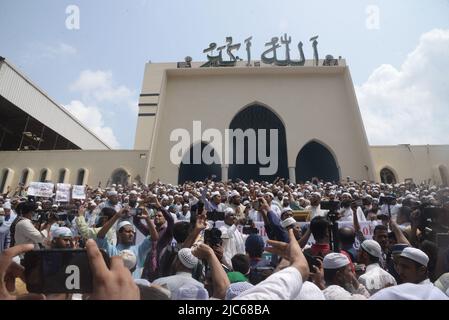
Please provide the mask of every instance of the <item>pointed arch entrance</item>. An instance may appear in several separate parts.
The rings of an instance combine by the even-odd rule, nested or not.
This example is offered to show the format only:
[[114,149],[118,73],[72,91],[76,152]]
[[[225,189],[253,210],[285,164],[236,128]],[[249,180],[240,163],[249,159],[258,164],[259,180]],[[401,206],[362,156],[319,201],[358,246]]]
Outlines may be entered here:
[[[240,179],[246,181],[252,179],[256,181],[265,181],[272,182],[277,176],[288,179],[287,148],[285,126],[279,117],[272,111],[268,108],[258,103],[255,103],[246,107],[235,116],[231,122],[229,128],[235,132],[240,129],[244,132],[249,129],[253,129],[254,135],[249,135],[240,140],[244,147],[239,149],[239,139],[232,137],[232,159],[230,159],[229,169],[228,173],[229,179]],[[265,143],[266,149],[264,153],[261,149],[262,154],[269,155],[271,163],[261,164],[259,157],[259,138],[263,140],[264,136],[259,134],[260,129],[265,129]],[[276,129],[278,134],[277,147],[277,157],[271,154],[271,143],[274,149],[274,141],[270,141],[270,129]],[[262,168],[267,168],[274,164],[273,170],[278,170],[271,174],[267,174],[260,170]],[[242,163],[238,163],[237,157],[243,159]],[[251,159],[255,161],[248,161]]]
[[[182,184],[187,181],[202,181],[207,178],[216,178],[213,180],[221,181],[221,165],[216,163],[211,164],[207,164],[203,162],[203,157],[201,157],[201,163],[197,164],[194,163],[194,153],[195,145],[192,145],[188,152],[185,153],[182,161],[180,165],[178,179],[178,184]],[[204,149],[207,147],[211,148],[207,143],[201,142],[201,154],[203,154]],[[216,151],[212,147],[210,154],[211,158],[215,156]]]
[[317,178],[323,181],[330,182],[338,182],[340,179],[339,169],[335,158],[328,148],[316,141],[311,141],[304,146],[299,152],[296,159],[296,183],[310,181],[314,178]]

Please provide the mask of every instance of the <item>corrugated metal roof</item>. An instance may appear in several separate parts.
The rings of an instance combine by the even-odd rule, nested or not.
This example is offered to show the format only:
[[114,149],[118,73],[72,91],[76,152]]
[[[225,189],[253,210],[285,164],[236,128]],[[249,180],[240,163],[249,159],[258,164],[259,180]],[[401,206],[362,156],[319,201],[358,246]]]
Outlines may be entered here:
[[111,149],[111,147],[78,121],[72,114],[53,100],[15,67],[5,59],[0,59],[0,95],[42,123],[70,141],[82,149]]

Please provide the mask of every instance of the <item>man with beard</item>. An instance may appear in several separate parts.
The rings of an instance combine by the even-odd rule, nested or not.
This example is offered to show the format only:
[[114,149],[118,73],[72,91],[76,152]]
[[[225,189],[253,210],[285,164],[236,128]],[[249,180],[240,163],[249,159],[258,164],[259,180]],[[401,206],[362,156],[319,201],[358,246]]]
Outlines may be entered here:
[[141,278],[145,260],[152,246],[152,242],[158,240],[158,237],[148,213],[145,208],[140,218],[145,220],[150,230],[150,236],[146,237],[142,243],[138,244],[134,244],[135,230],[134,226],[128,221],[123,221],[117,224],[117,245],[115,246],[111,245],[105,238],[107,233],[116,222],[126,215],[126,211],[122,209],[106,222],[100,231],[98,232],[96,241],[99,248],[106,250],[110,257],[123,255],[120,252],[125,251],[127,257],[133,254],[135,256],[127,258],[129,261],[136,260],[136,265],[130,264],[134,268],[130,268],[134,279],[139,279]]
[[245,241],[248,236],[241,233],[237,228],[237,219],[234,210],[230,208],[225,209],[225,214],[224,225],[219,228],[222,233],[223,244],[224,252],[224,260],[227,266],[231,268],[232,264],[231,260],[234,255],[239,254],[245,254]]
[[[351,204],[353,203],[351,194],[349,193],[343,193],[341,197],[341,208],[339,212],[340,217],[339,221],[348,221],[352,222],[353,220],[353,208],[351,208]],[[357,205],[356,214],[357,212],[357,217],[359,222],[362,222],[367,221],[362,209],[358,206]]]
[[306,210],[311,212],[310,213],[306,219],[306,221],[312,221],[315,217],[319,216],[324,217],[328,214],[328,210],[322,210],[320,206],[321,201],[321,197],[320,193],[316,192],[311,193],[310,202],[310,206],[306,206]]
[[74,242],[73,235],[70,229],[66,227],[58,227],[52,231],[52,235],[51,248],[54,249],[72,249],[75,247]]
[[416,248],[408,247],[401,252],[397,266],[397,270],[403,283],[397,286],[383,289],[371,297],[372,300],[448,300],[449,298],[439,289],[432,284],[429,279],[427,266],[430,258],[422,251]]
[[108,200],[107,200],[99,205],[99,208],[100,210],[104,208],[105,207],[113,208],[116,212],[118,212],[122,209],[122,205],[119,201],[118,196],[118,192],[114,190],[111,190],[107,192]]
[[240,221],[246,219],[245,212],[245,207],[241,202],[241,197],[238,191],[234,190],[231,193],[229,207],[233,209],[235,213],[237,220]]
[[323,261],[324,275],[324,284],[322,280],[315,283],[322,289],[326,300],[362,300],[367,299],[370,295],[364,286],[360,284],[355,275],[351,270],[349,259],[345,255],[338,253],[331,253],[326,255]]
[[[78,211],[78,215],[75,219],[79,234],[85,239],[96,239],[98,234],[105,223],[113,217],[116,213],[114,209],[109,207],[104,207],[100,212],[93,223],[93,226],[91,227],[86,223],[85,216],[86,208],[85,206],[81,206]],[[107,232],[106,237],[107,241],[112,245],[116,245],[116,236],[114,231],[115,230],[111,229]]]

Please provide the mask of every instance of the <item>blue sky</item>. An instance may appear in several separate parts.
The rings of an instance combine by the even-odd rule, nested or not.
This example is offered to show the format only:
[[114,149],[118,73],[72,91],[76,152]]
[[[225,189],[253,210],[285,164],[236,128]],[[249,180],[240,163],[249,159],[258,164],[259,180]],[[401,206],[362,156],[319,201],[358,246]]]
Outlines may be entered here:
[[[0,0],[0,55],[6,57],[59,103],[65,106],[108,142],[118,148],[127,149],[133,147],[137,113],[136,105],[141,88],[144,66],[147,61],[158,62],[182,61],[189,54],[195,61],[206,60],[202,51],[211,42],[224,43],[225,36],[232,36],[236,42],[243,42],[246,37],[253,36],[253,56],[258,60],[266,42],[287,32],[295,42],[303,40],[306,57],[310,59],[312,51],[307,39],[314,35],[319,35],[319,50],[321,57],[328,53],[346,58],[351,70],[370,143],[375,144],[436,144],[449,143],[449,110],[449,95],[446,91],[449,66],[449,45],[449,0],[384,0],[304,1],[292,0],[260,1],[146,0],[121,1],[115,0],[68,1],[60,0]],[[80,10],[80,30],[66,29],[67,5],[77,5]],[[378,29],[366,27],[372,13],[366,13],[370,5],[378,9]],[[245,56],[242,48],[238,54]]]

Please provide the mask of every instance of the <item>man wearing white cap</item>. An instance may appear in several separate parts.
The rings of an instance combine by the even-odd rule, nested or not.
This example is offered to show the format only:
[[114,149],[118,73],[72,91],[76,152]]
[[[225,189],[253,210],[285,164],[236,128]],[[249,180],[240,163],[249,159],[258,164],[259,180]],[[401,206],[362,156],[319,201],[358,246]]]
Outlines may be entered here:
[[280,219],[282,207],[279,205],[273,201],[274,197],[274,196],[271,192],[267,192],[266,194],[265,192],[264,198],[270,207],[270,210]]
[[244,215],[245,210],[245,206],[241,203],[241,197],[238,191],[234,190],[231,191],[230,198],[229,207],[233,209],[235,213],[237,220],[241,220],[245,218],[245,213]]
[[51,233],[52,239],[51,244],[51,248],[54,249],[73,249],[74,247],[74,241],[72,232],[69,228],[65,227],[56,227]]
[[366,221],[366,218],[361,207],[354,204],[353,205],[353,200],[351,194],[349,193],[343,193],[341,197],[341,208],[339,212],[340,216],[339,222],[340,221],[346,221],[353,222],[353,217],[354,211],[357,215],[358,221],[362,222]]
[[366,240],[361,243],[360,249],[358,253],[358,262],[362,264],[366,265],[366,270],[364,274],[359,277],[359,282],[365,286],[371,295],[386,287],[395,286],[397,283],[393,276],[381,268],[379,262],[382,256],[382,250],[379,244],[374,240]]
[[10,244],[11,239],[10,238],[10,227],[13,222],[16,218],[17,216],[11,208],[11,203],[9,202],[5,202],[0,210],[1,210],[0,215],[0,253],[8,248]]
[[140,244],[134,244],[135,236],[136,232],[133,224],[128,221],[122,221],[117,224],[117,246],[112,245],[104,238],[112,226],[126,214],[126,210],[121,210],[103,225],[102,229],[98,232],[96,241],[99,247],[107,251],[110,257],[115,256],[119,256],[122,251],[127,250],[131,251],[136,256],[136,261],[135,270],[131,270],[134,279],[138,279],[141,278],[145,260],[152,246],[153,241],[157,241],[158,237],[157,232],[151,220],[150,220],[148,212],[144,209],[145,213],[138,217],[141,219],[145,219],[150,231],[150,236],[146,237]]
[[222,233],[223,245],[224,252],[223,256],[225,264],[229,267],[233,266],[232,265],[231,260],[234,255],[239,254],[245,254],[245,242],[248,236],[243,234],[238,230],[237,225],[237,219],[234,210],[231,208],[225,208],[225,214],[224,225],[219,228]]
[[178,251],[178,258],[175,263],[175,270],[176,274],[172,276],[164,277],[156,279],[153,283],[153,285],[165,286],[169,289],[172,295],[172,298],[176,297],[178,292],[180,288],[185,287],[193,286],[197,287],[204,288],[204,284],[196,280],[192,276],[192,270],[196,267],[199,262],[198,258],[193,255],[191,248],[184,248]]
[[190,222],[191,217],[190,206],[188,203],[184,203],[181,210],[177,215],[177,220],[180,221],[185,221]]
[[314,191],[311,195],[310,200],[310,204],[311,205],[307,206],[305,210],[310,211],[310,213],[306,219],[306,221],[311,221],[314,217],[319,216],[326,216],[328,212],[328,210],[322,210],[320,206],[321,201],[321,197],[320,193]]
[[396,268],[401,279],[404,283],[400,285],[383,289],[381,290],[371,297],[372,300],[449,300],[449,297],[445,295],[442,291],[433,285],[428,278],[428,274],[427,265],[429,261],[429,257],[422,251],[416,248],[408,247],[401,252]]
[[[324,275],[324,280],[327,287],[323,291],[326,300],[363,300],[371,296],[364,286],[360,284],[351,269],[350,264],[350,260],[344,255],[340,253],[330,253],[325,256],[323,261]],[[324,288],[322,281],[318,281],[317,285],[322,288]]]
[[211,201],[208,200],[206,196],[207,192],[207,188],[204,188],[201,195],[201,200],[204,204],[204,208],[208,211],[211,212],[215,211],[216,212],[222,212],[226,209],[226,205],[225,204],[221,202],[221,195],[219,191],[213,191],[210,196],[211,197]]
[[108,200],[107,200],[99,205],[98,207],[100,210],[105,207],[109,207],[113,208],[116,212],[118,212],[122,209],[122,205],[119,201],[118,196],[118,192],[115,190],[111,190],[107,192],[107,194]]

